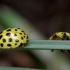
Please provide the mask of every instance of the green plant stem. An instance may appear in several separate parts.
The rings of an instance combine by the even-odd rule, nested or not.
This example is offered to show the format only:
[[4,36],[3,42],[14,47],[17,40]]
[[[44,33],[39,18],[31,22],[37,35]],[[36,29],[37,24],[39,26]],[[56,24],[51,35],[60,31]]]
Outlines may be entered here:
[[57,41],[55,40],[29,40],[27,44],[25,45],[27,46],[22,46],[18,47],[18,49],[22,49],[23,51],[23,49],[30,50],[28,49],[32,50],[31,49],[37,50],[35,49],[42,50],[40,49],[45,50],[49,50],[54,49],[54,50],[58,49],[58,50],[62,49],[66,50],[70,50],[70,41],[64,41],[60,40],[62,41],[58,40]]
[[50,49],[48,50],[55,49],[66,49],[64,50],[68,49],[69,51],[70,47],[70,41],[62,41],[58,40],[60,41],[52,40],[29,40],[28,45],[27,45],[24,47],[22,48],[27,49],[43,49],[41,50],[46,49],[44,50]]
[[41,69],[36,69],[26,68],[14,67],[6,67],[0,66],[0,70],[43,70]]

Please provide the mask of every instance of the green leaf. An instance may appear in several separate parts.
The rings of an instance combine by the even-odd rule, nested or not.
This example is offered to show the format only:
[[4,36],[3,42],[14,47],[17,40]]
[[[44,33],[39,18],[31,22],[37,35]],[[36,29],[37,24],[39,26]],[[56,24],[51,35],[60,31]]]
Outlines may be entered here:
[[42,50],[44,49],[48,50],[49,48],[49,50],[54,49],[68,49],[69,51],[70,47],[70,41],[65,41],[59,40],[55,41],[57,40],[29,40],[28,44],[24,47],[24,46],[21,48],[28,49],[42,49]]
[[26,68],[14,67],[6,67],[0,66],[0,70],[43,70],[41,69],[36,69]]
[[[17,48],[14,49],[19,49],[24,50],[22,49],[27,50],[31,49],[30,50],[34,49],[35,51],[35,49],[42,50],[40,49],[44,50],[42,49],[46,50],[49,50],[54,49],[54,50],[58,49],[58,50],[62,49],[66,50],[70,50],[70,41],[66,41],[62,40],[64,41],[60,40],[55,41],[57,40],[29,40],[26,46],[21,46]],[[11,49],[12,49],[12,48],[11,47]]]

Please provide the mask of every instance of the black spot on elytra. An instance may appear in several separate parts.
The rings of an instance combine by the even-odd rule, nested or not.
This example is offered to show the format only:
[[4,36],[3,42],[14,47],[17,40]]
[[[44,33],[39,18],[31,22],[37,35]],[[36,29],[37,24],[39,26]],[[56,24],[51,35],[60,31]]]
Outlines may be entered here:
[[14,36],[17,36],[17,34],[14,34]]
[[14,44],[17,45],[17,43]]
[[7,44],[7,46],[11,46],[11,44]]
[[12,42],[12,38],[9,38],[9,42]]
[[24,32],[23,30],[22,32]]
[[4,35],[0,35],[0,40],[3,36]]
[[63,34],[63,33],[62,32],[62,34]]
[[6,42],[6,39],[3,39],[3,42]]
[[1,43],[0,46],[3,47],[3,43]]
[[25,36],[24,35],[24,37],[25,37]]
[[23,37],[20,38],[23,40]]
[[19,42],[18,38],[16,41],[15,39],[15,42]]
[[11,31],[11,29],[6,30],[9,31]]
[[17,31],[17,29],[14,30]]
[[63,38],[66,38],[66,33],[64,33],[63,36]]
[[10,33],[6,33],[6,36],[10,36],[11,34]]
[[20,33],[18,34],[23,34],[21,33]]
[[16,29],[21,29],[19,28],[18,28]]

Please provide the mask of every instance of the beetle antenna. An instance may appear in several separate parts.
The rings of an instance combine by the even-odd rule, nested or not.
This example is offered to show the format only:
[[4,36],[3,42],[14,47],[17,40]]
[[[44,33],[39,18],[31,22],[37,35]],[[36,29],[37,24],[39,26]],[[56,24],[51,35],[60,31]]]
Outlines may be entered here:
[[30,33],[33,31],[30,31],[29,34],[30,36]]

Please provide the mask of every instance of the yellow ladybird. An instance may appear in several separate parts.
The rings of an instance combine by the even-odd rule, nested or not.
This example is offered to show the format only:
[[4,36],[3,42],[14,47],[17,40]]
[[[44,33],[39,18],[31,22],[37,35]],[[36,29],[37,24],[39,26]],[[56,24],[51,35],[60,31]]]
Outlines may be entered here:
[[[49,39],[52,40],[70,40],[70,33],[66,32],[56,32],[56,33],[52,35]],[[66,51],[70,52],[69,50],[60,50],[61,52],[65,52]],[[52,49],[52,51],[53,51],[53,50]]]
[[11,32],[19,33],[21,36],[22,40],[21,41],[22,45],[26,45],[28,40],[28,35],[20,28],[8,28],[4,30],[0,33]]
[[0,48],[7,49],[11,48],[15,48],[21,45],[21,37],[19,33],[9,32],[4,32],[6,33],[1,33],[0,36]]
[[70,33],[66,32],[56,32],[56,33],[52,35],[49,39],[52,40],[70,40]]

